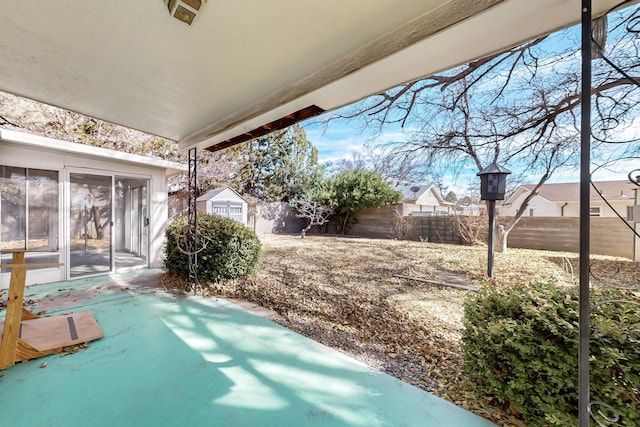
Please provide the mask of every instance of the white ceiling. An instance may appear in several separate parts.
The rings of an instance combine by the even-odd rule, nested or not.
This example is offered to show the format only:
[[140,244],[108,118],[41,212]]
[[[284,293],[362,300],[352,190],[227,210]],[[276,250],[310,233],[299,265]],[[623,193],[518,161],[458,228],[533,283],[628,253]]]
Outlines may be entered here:
[[[581,0],[208,0],[191,27],[170,16],[163,0],[55,1],[29,0],[2,0],[0,14],[0,90],[8,92],[179,141],[181,148],[207,147],[243,134],[313,104],[328,111],[405,82],[422,77],[580,21]],[[618,0],[594,0],[594,14],[601,14]]]

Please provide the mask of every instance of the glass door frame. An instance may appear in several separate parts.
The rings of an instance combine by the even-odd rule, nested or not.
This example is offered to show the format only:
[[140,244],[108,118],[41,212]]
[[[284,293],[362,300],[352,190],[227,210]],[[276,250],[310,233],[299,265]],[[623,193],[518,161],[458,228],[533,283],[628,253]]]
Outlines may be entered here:
[[[116,268],[116,263],[114,239],[114,230],[116,202],[115,186],[116,178],[123,178],[142,179],[147,180],[147,190],[146,201],[148,214],[150,214],[151,205],[150,204],[151,195],[150,186],[152,177],[148,175],[102,169],[69,167],[62,170],[59,176],[63,183],[63,201],[62,206],[63,214],[62,235],[60,251],[64,251],[64,275],[67,280],[75,280],[112,274],[121,270]],[[111,221],[109,229],[109,239],[110,267],[108,271],[101,272],[71,277],[71,235],[71,174],[82,174],[106,177],[110,178],[111,182],[111,189],[110,193],[111,201],[110,215]],[[150,264],[150,245],[146,244],[146,264],[137,268],[147,268]],[[145,221],[148,233],[149,224]],[[123,272],[131,268],[123,268]]]
[[[151,177],[120,173],[114,175],[114,187],[115,195],[113,208],[114,212],[114,242],[113,246],[115,270],[117,272],[149,267],[150,244],[149,246],[150,196]],[[142,184],[134,188],[132,193],[125,191],[125,196],[121,201],[118,194],[118,186],[120,182]],[[118,267],[118,255],[124,258]],[[118,211],[119,207],[123,209],[122,218]],[[131,216],[133,212],[137,212],[136,217]],[[132,261],[132,259],[138,258],[142,261]],[[134,201],[134,194],[138,194]],[[120,225],[117,221],[123,221]],[[124,243],[128,240],[129,245]]]

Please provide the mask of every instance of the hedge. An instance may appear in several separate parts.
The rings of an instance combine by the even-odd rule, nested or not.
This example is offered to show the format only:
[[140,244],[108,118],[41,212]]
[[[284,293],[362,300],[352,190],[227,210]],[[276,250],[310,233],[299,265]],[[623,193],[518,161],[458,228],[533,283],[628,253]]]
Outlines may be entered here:
[[[477,386],[480,393],[492,397],[506,408],[521,415],[527,425],[536,426],[550,425],[567,426],[578,425],[578,299],[576,290],[559,289],[555,284],[538,284],[504,289],[485,288],[466,299],[463,338],[463,347],[466,374]],[[591,400],[604,402],[614,408],[620,416],[618,423],[610,425],[640,426],[640,350],[638,331],[640,324],[638,305],[612,302],[598,305],[591,313],[590,357]],[[592,297],[593,302],[629,298],[614,291],[599,290]]]
[[[197,226],[198,248],[205,247],[198,255],[198,279],[202,282],[211,281],[216,282],[254,275],[257,271],[261,258],[261,244],[255,233],[245,226],[233,220],[212,214],[198,214]],[[183,216],[177,219],[166,228],[165,266],[171,272],[185,279],[189,278],[188,263],[188,256],[178,249],[185,246],[184,240],[187,230],[187,218]]]

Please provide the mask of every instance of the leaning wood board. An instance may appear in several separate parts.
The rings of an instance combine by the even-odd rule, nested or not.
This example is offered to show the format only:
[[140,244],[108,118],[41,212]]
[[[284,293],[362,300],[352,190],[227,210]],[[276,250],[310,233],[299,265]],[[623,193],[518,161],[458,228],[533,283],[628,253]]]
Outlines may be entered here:
[[[103,333],[90,310],[61,316],[35,318],[21,321],[15,361],[23,361],[61,352],[63,347],[89,342],[104,337]],[[4,321],[0,327],[0,335],[2,334],[4,327]]]

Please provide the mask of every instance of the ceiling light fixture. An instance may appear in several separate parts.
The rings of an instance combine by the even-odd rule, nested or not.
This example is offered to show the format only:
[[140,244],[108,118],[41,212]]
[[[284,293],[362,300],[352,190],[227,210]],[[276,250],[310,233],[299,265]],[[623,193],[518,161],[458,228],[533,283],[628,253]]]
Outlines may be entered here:
[[170,15],[187,24],[191,25],[198,14],[203,3],[206,3],[207,0],[164,0],[164,1],[168,8]]

